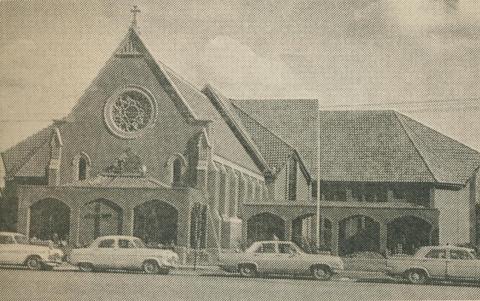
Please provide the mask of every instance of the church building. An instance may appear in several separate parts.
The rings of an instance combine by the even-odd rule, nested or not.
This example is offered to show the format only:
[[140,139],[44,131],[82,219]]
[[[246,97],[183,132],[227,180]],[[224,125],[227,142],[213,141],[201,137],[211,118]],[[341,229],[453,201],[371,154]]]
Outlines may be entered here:
[[232,100],[207,84],[201,91],[152,56],[133,23],[118,47],[68,115],[2,153],[6,174],[4,196],[17,214],[16,231],[41,239],[49,239],[55,234],[73,246],[88,244],[98,236],[112,234],[135,235],[150,244],[174,245],[186,249],[198,247],[205,249],[231,248],[257,240],[279,238],[303,243],[315,237],[317,184],[320,179],[321,211],[321,247],[341,255],[362,250],[409,252],[421,245],[444,243],[475,243],[475,205],[480,199],[479,153],[395,111],[319,111],[318,100]]

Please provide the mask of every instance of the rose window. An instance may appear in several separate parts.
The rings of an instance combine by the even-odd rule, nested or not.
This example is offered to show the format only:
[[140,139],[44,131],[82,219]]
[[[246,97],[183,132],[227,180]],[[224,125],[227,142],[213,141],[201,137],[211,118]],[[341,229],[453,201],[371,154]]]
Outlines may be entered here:
[[142,90],[135,88],[131,88],[115,95],[108,100],[105,107],[105,119],[110,130],[119,136],[125,138],[134,138],[145,129],[153,122],[156,111],[153,99]]

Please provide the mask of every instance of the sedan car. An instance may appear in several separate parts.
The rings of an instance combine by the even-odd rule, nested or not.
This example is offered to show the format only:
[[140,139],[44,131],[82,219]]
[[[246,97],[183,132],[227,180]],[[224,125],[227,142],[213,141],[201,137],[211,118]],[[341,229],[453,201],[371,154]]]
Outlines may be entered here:
[[238,272],[243,276],[248,277],[252,277],[258,274],[282,274],[309,275],[319,280],[326,280],[330,279],[332,275],[344,269],[343,263],[340,257],[323,254],[308,254],[301,250],[297,245],[292,242],[286,241],[261,241],[253,243],[244,253],[232,253],[220,254],[221,268],[228,272]]
[[41,269],[50,269],[62,263],[61,259],[63,256],[63,252],[50,246],[43,246],[30,244],[29,239],[23,234],[11,232],[0,232],[0,264],[15,265],[23,265],[32,270]]
[[153,249],[147,248],[142,240],[138,238],[130,236],[104,236],[98,238],[92,242],[88,248],[73,249],[70,256],[70,263],[79,267],[80,270],[88,272],[95,270],[110,269],[141,270],[150,274],[168,274],[170,270],[176,266],[179,258],[177,254],[170,250]]

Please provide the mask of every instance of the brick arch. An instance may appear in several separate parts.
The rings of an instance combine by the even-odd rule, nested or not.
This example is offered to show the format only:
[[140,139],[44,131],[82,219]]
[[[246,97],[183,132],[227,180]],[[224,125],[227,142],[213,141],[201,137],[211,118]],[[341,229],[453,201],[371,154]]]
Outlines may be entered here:
[[178,238],[178,229],[179,211],[176,206],[167,201],[163,200],[154,199],[138,205],[134,208],[134,235],[143,239],[146,243],[151,245],[166,244],[177,244]]
[[432,244],[432,241],[437,241],[432,235],[432,233],[435,229],[434,225],[426,219],[415,214],[405,214],[390,220],[387,224],[387,248],[391,254],[400,253],[413,254],[419,247]]
[[252,216],[247,220],[247,239],[248,243],[260,240],[269,240],[278,239],[282,240],[286,239],[286,233],[285,229],[286,225],[286,221],[280,216],[270,212],[266,211]]
[[56,239],[56,235],[59,239],[68,240],[70,221],[71,208],[67,203],[55,198],[46,198],[34,202],[30,207],[30,217],[29,236],[45,240],[49,240]]

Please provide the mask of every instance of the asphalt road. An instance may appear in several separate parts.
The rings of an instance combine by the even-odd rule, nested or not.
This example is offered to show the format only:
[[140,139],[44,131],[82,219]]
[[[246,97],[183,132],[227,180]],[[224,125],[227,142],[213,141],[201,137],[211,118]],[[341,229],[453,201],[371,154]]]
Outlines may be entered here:
[[370,282],[355,282],[351,280],[338,278],[325,282],[303,279],[287,279],[261,278],[249,279],[232,276],[203,275],[199,273],[177,271],[170,275],[148,275],[140,273],[107,272],[97,273],[85,273],[73,271],[34,271],[0,268],[0,300],[102,300],[228,300],[392,300],[423,300],[428,299],[469,300],[480,299],[480,286],[466,285],[447,285],[443,284],[417,285]]

